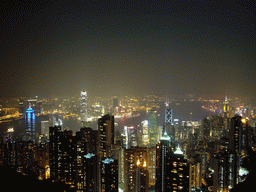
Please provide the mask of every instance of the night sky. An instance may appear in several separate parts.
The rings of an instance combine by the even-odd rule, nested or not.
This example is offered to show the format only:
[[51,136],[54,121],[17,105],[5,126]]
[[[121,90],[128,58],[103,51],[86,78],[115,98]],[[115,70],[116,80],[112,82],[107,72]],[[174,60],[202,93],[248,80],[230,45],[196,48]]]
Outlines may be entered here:
[[226,94],[231,95],[255,97],[256,77],[256,34],[255,26],[256,22],[255,1],[227,1],[207,0],[131,1],[63,1],[29,1],[9,1],[1,0],[0,54],[0,97],[37,96],[41,97],[56,96],[77,96],[83,87],[87,91],[89,96],[136,95],[143,95],[153,93],[160,96],[186,94],[192,93],[198,95],[214,95],[222,97]]

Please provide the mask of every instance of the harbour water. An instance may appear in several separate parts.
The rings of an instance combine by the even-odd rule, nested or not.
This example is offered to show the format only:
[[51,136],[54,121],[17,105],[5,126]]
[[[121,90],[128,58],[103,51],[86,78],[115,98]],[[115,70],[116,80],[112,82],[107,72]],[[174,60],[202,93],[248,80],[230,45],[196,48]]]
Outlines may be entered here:
[[[199,121],[206,117],[211,115],[212,113],[202,108],[205,103],[198,101],[190,102],[192,101],[183,101],[181,102],[173,102],[170,106],[173,110],[173,119],[179,119],[179,121],[188,121],[190,120],[195,121]],[[35,125],[35,129],[36,133],[41,134],[41,121],[49,121],[51,127],[53,124],[52,119],[54,118],[62,120],[62,129],[69,128],[75,135],[75,132],[80,130],[81,127],[80,122],[76,117],[64,117],[61,115],[54,114],[56,115],[48,115],[36,117]],[[123,118],[115,119],[116,125],[116,129],[122,132],[123,126],[132,126],[137,127],[143,120],[147,120],[148,118],[146,111],[139,111],[139,116]],[[0,133],[2,137],[4,133],[9,127],[13,127],[14,131],[13,137],[15,138],[24,133],[25,129],[25,120],[23,117],[22,119],[10,121],[11,122],[4,122],[0,123]],[[160,126],[164,124],[165,107],[164,103],[161,103],[159,108],[157,112],[158,113],[157,120],[158,125]],[[97,121],[92,121],[92,127],[95,131],[97,128]]]

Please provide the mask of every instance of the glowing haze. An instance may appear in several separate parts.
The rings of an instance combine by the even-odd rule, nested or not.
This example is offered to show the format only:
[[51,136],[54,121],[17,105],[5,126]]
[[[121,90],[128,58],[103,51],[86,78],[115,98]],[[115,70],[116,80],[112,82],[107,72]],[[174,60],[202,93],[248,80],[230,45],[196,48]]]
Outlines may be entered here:
[[1,42],[0,47],[0,93],[0,97],[25,96],[69,96],[78,95],[84,87],[88,94],[97,96],[112,95],[137,95],[152,92],[158,95],[192,93],[202,95],[224,95],[228,93],[235,95],[255,96],[256,79],[255,74],[255,50],[256,41],[254,20],[255,20],[254,4],[247,4],[242,1],[238,4],[233,1],[195,1],[180,0],[176,1],[138,1],[120,2],[108,1],[104,3],[83,1],[32,1],[2,2],[2,12],[0,38]]

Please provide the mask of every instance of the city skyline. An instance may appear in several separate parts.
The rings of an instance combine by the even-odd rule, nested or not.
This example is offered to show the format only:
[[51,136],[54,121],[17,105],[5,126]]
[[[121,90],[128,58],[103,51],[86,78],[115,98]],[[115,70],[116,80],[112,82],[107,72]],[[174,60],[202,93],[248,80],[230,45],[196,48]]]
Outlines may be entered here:
[[255,49],[256,41],[253,9],[256,5],[243,2],[224,1],[189,1],[165,1],[122,2],[107,2],[103,3],[78,1],[66,2],[42,1],[38,4],[34,2],[26,1],[27,3],[6,1],[1,3],[4,8],[2,12],[1,47],[0,97],[41,96],[39,97],[56,96],[74,96],[85,87],[90,96],[119,95],[139,95],[153,93],[159,95],[185,94],[212,95],[248,96],[255,97]]

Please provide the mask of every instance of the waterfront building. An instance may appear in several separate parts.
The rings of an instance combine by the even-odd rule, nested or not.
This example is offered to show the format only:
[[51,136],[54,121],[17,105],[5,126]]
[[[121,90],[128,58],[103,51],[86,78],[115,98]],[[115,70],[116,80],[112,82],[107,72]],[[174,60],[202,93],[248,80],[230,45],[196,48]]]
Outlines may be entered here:
[[27,140],[35,141],[35,115],[34,110],[30,107],[29,107],[26,112],[25,115],[25,129],[24,140],[25,140],[29,141]]

